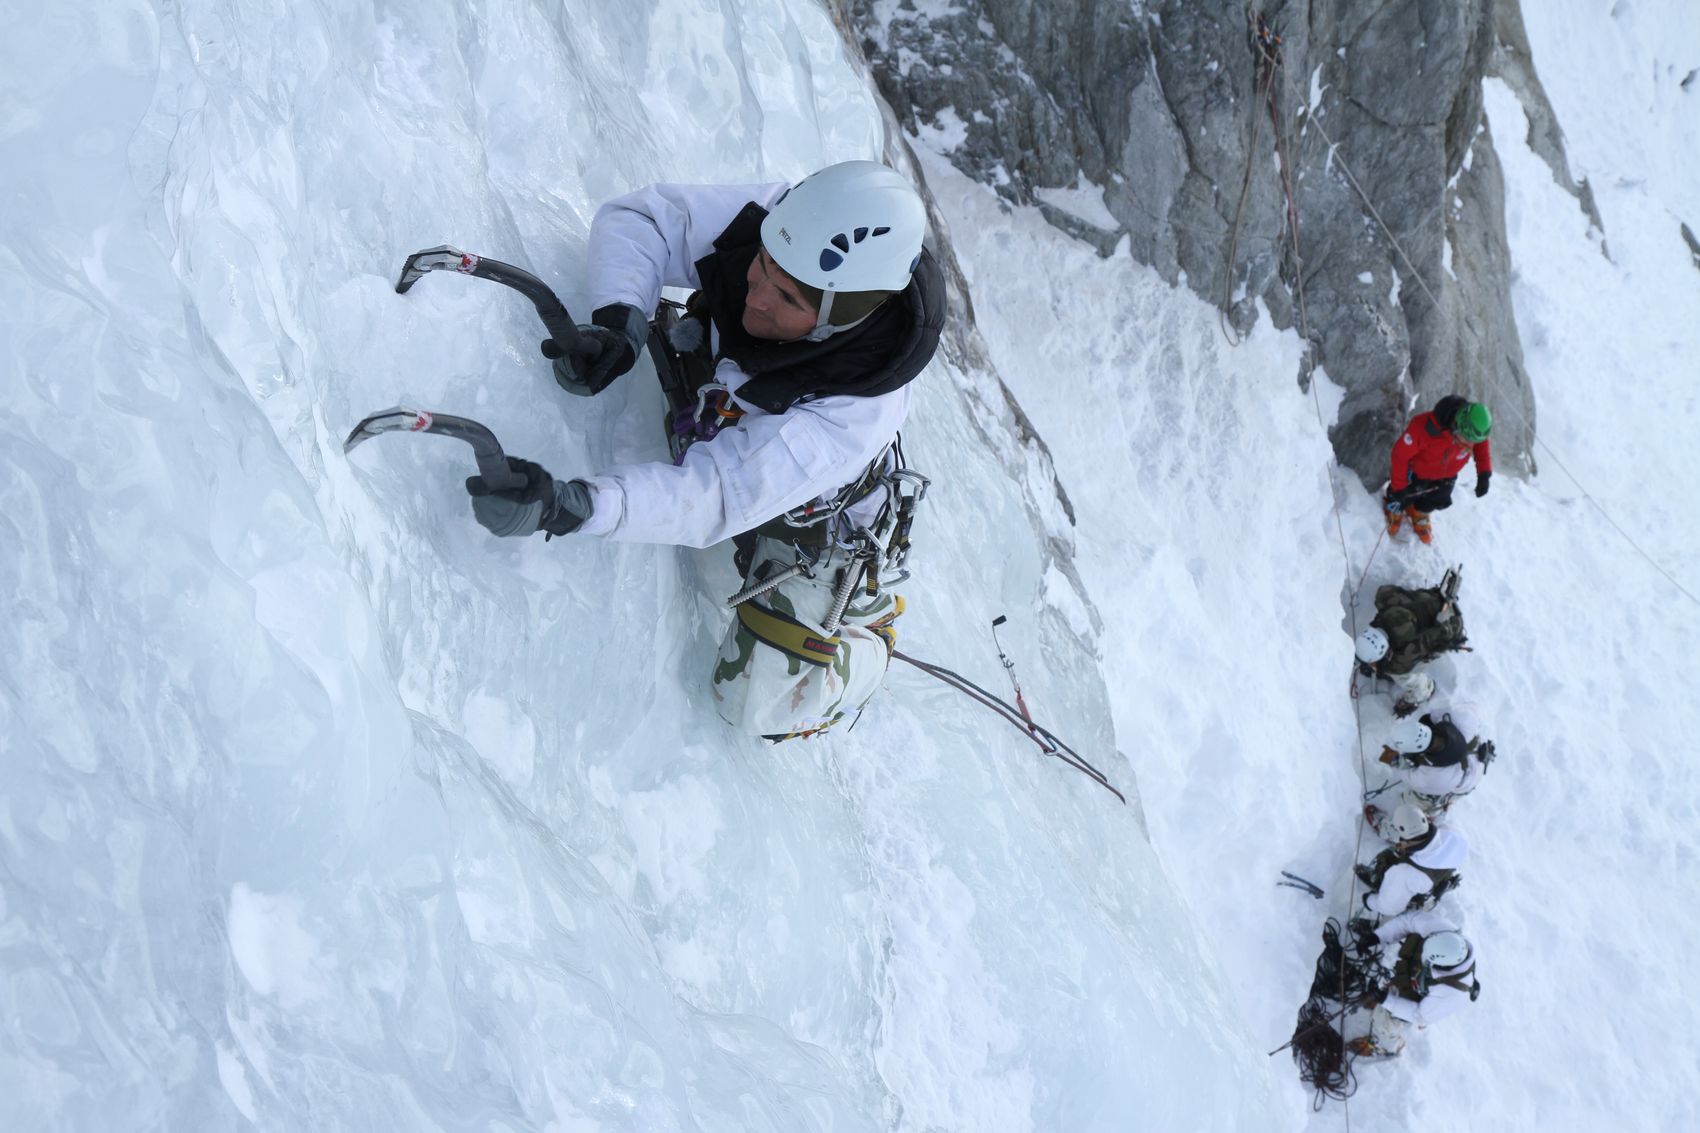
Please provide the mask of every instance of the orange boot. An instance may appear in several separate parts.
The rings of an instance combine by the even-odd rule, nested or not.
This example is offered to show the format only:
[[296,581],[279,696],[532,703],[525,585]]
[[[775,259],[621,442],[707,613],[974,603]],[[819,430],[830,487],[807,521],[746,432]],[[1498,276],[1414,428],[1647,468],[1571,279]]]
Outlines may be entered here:
[[1395,505],[1384,509],[1388,537],[1392,537],[1398,535],[1404,516],[1404,510]]
[[1419,540],[1425,545],[1432,543],[1432,529],[1429,513],[1413,509],[1406,509],[1410,518],[1413,530]]

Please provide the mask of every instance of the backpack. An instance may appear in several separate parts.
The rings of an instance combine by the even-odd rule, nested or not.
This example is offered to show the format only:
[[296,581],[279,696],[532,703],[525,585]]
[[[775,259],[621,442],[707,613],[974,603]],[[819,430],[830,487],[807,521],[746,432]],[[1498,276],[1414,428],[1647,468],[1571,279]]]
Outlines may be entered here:
[[1427,993],[1430,970],[1421,960],[1424,937],[1416,933],[1410,933],[1401,941],[1389,990],[1403,998],[1419,1002]]
[[1443,652],[1467,648],[1467,639],[1461,613],[1456,601],[1460,579],[1459,568],[1450,568],[1437,586],[1413,589],[1386,583],[1379,587],[1375,596],[1376,614],[1370,624],[1387,632],[1390,645],[1389,660],[1402,655],[1410,662],[1426,660]]

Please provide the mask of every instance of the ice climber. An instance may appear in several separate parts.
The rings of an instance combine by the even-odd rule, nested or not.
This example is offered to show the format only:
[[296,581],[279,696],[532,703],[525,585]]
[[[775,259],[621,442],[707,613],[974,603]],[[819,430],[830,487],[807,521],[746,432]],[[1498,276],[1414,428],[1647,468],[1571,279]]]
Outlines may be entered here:
[[[898,433],[911,403],[911,383],[933,357],[945,319],[943,274],[924,244],[927,212],[917,191],[902,175],[876,162],[850,161],[827,167],[798,183],[725,186],[657,184],[609,201],[598,210],[589,233],[588,288],[597,306],[574,355],[555,360],[555,380],[571,394],[594,395],[632,368],[647,343],[670,401],[669,424],[674,460],[613,466],[577,479],[557,480],[535,462],[509,460],[528,480],[522,488],[493,492],[479,476],[466,481],[477,521],[498,536],[568,533],[701,548],[733,538],[745,584],[709,682],[720,714],[739,729],[776,739],[817,731],[857,711],[879,686],[887,666],[903,599],[875,582],[907,543],[908,507],[918,478],[902,469]],[[664,286],[694,289],[684,308],[660,298]]]
[[1391,769],[1400,788],[1399,802],[1412,804],[1431,817],[1446,812],[1455,800],[1475,790],[1495,752],[1492,740],[1484,740],[1472,704],[1439,697],[1429,703],[1429,711],[1417,718],[1398,721],[1392,728],[1379,760]]
[[1366,817],[1376,834],[1391,845],[1370,862],[1355,866],[1358,877],[1368,888],[1362,904],[1379,918],[1393,917],[1414,909],[1432,909],[1441,897],[1459,882],[1458,872],[1468,857],[1468,843],[1462,834],[1429,818],[1419,807],[1403,802],[1389,812],[1366,806]]
[[1355,641],[1355,651],[1362,675],[1390,678],[1396,686],[1398,707],[1406,711],[1428,699],[1434,692],[1434,680],[1416,669],[1446,651],[1467,648],[1461,612],[1456,603],[1457,573],[1451,570],[1436,587],[1413,589],[1392,585],[1379,586],[1375,596],[1376,616]]
[[1414,533],[1425,545],[1432,540],[1430,513],[1450,506],[1457,475],[1473,457],[1477,471],[1475,494],[1479,498],[1488,493],[1492,470],[1491,451],[1488,438],[1493,420],[1487,406],[1456,396],[1446,396],[1433,409],[1412,419],[1392,449],[1390,482],[1384,498],[1388,534],[1396,534],[1405,518],[1410,520]]
[[1377,989],[1364,1006],[1374,1005],[1368,1032],[1347,1043],[1352,1053],[1363,1056],[1395,1056],[1403,1050],[1408,1025],[1423,1027],[1447,1017],[1478,997],[1480,985],[1476,979],[1473,949],[1454,923],[1431,911],[1404,912],[1371,930],[1365,922],[1353,921],[1361,956],[1370,957],[1379,967]]

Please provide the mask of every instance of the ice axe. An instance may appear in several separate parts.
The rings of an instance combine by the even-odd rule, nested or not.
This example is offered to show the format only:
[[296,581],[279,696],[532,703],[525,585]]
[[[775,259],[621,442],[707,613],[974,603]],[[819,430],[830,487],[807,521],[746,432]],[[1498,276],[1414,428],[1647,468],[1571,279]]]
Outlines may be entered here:
[[398,406],[366,416],[351,432],[343,444],[345,454],[366,440],[385,432],[429,432],[462,440],[473,448],[480,474],[491,489],[497,491],[522,487],[526,482],[525,476],[510,469],[504,452],[494,434],[481,423],[466,418]]
[[551,359],[569,356],[578,350],[580,337],[573,319],[553,291],[541,280],[527,271],[500,261],[461,251],[446,244],[416,252],[406,258],[394,289],[399,294],[406,294],[421,277],[434,270],[448,270],[497,282],[517,291],[531,301],[551,337],[541,345],[544,356]]

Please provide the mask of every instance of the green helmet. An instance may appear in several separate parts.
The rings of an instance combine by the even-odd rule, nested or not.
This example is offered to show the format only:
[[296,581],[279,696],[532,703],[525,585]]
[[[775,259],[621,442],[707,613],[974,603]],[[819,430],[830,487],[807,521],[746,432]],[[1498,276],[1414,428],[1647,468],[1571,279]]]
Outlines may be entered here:
[[1453,430],[1461,440],[1472,445],[1479,443],[1487,438],[1491,432],[1492,422],[1491,413],[1485,405],[1471,402],[1458,411],[1453,424]]

